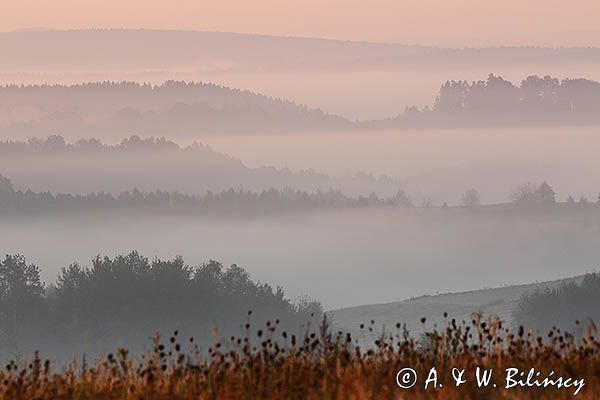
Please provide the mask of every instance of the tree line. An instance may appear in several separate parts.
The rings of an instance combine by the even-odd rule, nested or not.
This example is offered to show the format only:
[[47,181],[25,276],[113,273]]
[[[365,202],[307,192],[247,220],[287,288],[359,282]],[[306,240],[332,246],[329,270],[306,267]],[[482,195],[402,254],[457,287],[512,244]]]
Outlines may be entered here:
[[25,141],[20,141],[10,140],[0,141],[0,154],[41,153],[58,153],[62,152],[77,153],[99,153],[103,152],[108,153],[112,153],[136,151],[200,151],[213,152],[209,146],[194,142],[191,146],[183,147],[174,142],[163,137],[152,137],[142,138],[136,134],[122,139],[119,143],[113,145],[104,143],[100,140],[95,138],[83,138],[69,144],[61,135],[51,135],[45,138],[31,138]]
[[66,85],[60,84],[18,84],[0,85],[0,104],[10,106],[15,109],[26,106],[34,109],[69,110],[81,109],[87,112],[94,108],[98,103],[104,104],[110,109],[125,109],[139,105],[144,109],[157,109],[176,104],[205,104],[214,109],[260,110],[266,113],[281,112],[292,114],[304,113],[322,117],[327,115],[319,109],[312,109],[285,99],[264,95],[247,90],[238,89],[206,82],[192,82],[168,80],[161,84],[153,84],[130,81],[105,81]]
[[532,75],[523,80],[518,86],[500,76],[490,74],[486,80],[469,82],[465,81],[448,81],[441,87],[433,106],[433,112],[535,112],[546,111],[592,111],[600,109],[600,82],[584,79],[565,79],[561,80],[547,75],[543,77]]
[[[346,195],[340,189],[318,190],[312,192],[289,189],[280,190],[273,188],[259,192],[232,188],[218,192],[209,191],[202,195],[163,191],[145,191],[137,189],[121,192],[115,195],[109,192],[95,192],[81,195],[77,194],[24,191],[16,190],[11,180],[0,174],[0,215],[73,214],[83,214],[101,211],[136,213],[202,215],[248,215],[281,214],[340,209],[415,207],[408,193],[400,188],[393,196],[383,197],[373,193],[367,196],[361,195],[354,197]],[[560,204],[552,187],[546,181],[539,185],[529,182],[517,186],[510,194],[509,198],[513,207],[519,209],[547,208]],[[472,187],[462,194],[459,206],[472,210],[482,208],[488,209],[494,205],[483,205],[479,191]],[[600,193],[597,198],[590,200],[581,195],[577,201],[571,194],[562,204],[571,207],[592,205],[600,207]],[[421,208],[438,208],[429,200],[425,199],[421,204]],[[442,210],[449,208],[445,202],[441,206]]]
[[[274,187],[282,189],[288,187],[296,190],[313,191],[317,189],[325,191],[335,187],[353,195],[375,192],[392,195],[401,183],[384,175],[375,176],[361,171],[334,177],[311,169],[297,170],[267,166],[248,167],[238,159],[214,150],[209,146],[198,142],[187,145],[181,145],[162,137],[143,137],[131,135],[114,144],[108,144],[95,138],[66,141],[61,135],[53,135],[45,138],[33,138],[28,140],[0,141],[0,174],[11,177],[27,175],[26,182],[20,182],[22,190],[27,190],[30,181],[44,180],[47,190],[81,194],[97,191],[100,187],[109,192],[116,193],[137,187],[142,190],[153,191],[157,189],[190,193],[220,192],[231,188],[261,191]],[[127,171],[131,171],[132,165],[136,172],[133,184]],[[87,174],[77,172],[87,170]],[[43,166],[54,165],[49,169]]]
[[110,82],[106,81],[71,85],[16,85],[0,86],[0,131],[8,134],[43,135],[53,132],[76,134],[83,132],[103,134],[107,132],[118,133],[142,132],[146,134],[196,134],[200,132],[221,132],[292,131],[308,129],[339,129],[352,125],[347,119],[286,100],[237,89],[201,82],[167,81],[160,85],[142,84],[134,82]]
[[62,268],[55,282],[47,286],[41,279],[39,267],[20,255],[6,255],[0,263],[0,357],[17,357],[30,354],[36,350],[51,350],[58,356],[68,358],[79,351],[94,354],[94,350],[108,351],[118,345],[138,348],[157,332],[168,335],[178,328],[185,335],[193,336],[196,344],[202,345],[243,333],[247,322],[263,324],[269,321],[292,333],[305,329],[312,320],[320,318],[323,309],[318,302],[305,297],[294,302],[286,298],[281,288],[273,289],[270,285],[253,281],[244,269],[236,265],[226,268],[216,260],[190,267],[180,256],[170,260],[147,258],[134,251],[126,255],[94,257],[89,267],[74,263]]
[[374,194],[366,196],[351,197],[336,189],[318,190],[312,192],[289,189],[271,189],[258,192],[238,189],[231,189],[213,193],[209,191],[203,195],[161,191],[148,192],[137,189],[122,192],[116,195],[106,192],[96,192],[83,195],[45,192],[16,191],[10,179],[0,175],[0,215],[8,215],[66,213],[72,214],[93,212],[97,211],[170,213],[210,215],[247,215],[289,213],[316,210],[374,207],[412,207],[411,198],[401,189],[394,196],[382,198]]
[[364,122],[364,127],[385,129],[394,128],[437,128],[460,127],[512,126],[593,125],[600,123],[598,112],[600,108],[600,82],[578,78],[559,79],[548,75],[541,77],[537,75],[530,75],[517,85],[501,76],[490,74],[487,79],[475,81],[459,80],[449,80],[442,84],[432,104],[420,108],[415,105],[407,106],[397,117],[384,120]]

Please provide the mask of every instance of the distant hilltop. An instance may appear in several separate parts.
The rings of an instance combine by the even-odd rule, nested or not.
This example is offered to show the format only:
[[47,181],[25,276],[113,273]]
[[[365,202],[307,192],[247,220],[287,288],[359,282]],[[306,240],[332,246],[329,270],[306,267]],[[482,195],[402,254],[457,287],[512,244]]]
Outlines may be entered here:
[[274,98],[248,91],[213,84],[177,81],[168,81],[160,85],[141,84],[134,82],[101,82],[72,85],[10,85],[0,87],[0,132],[8,137],[23,138],[57,133],[76,136],[87,135],[96,135],[102,138],[138,133],[148,135],[190,136],[219,133],[259,133],[345,129],[351,127],[351,122],[342,117],[336,116],[282,99]]
[[592,80],[530,75],[518,85],[497,75],[490,74],[487,79],[478,81],[450,80],[443,84],[431,105],[420,108],[414,106],[405,108],[404,112],[393,118],[365,121],[352,120],[287,100],[253,92],[205,82],[168,81],[157,85],[133,82],[94,82],[72,85],[12,85],[0,86],[0,136],[18,139],[57,134],[72,137],[93,136],[104,140],[118,138],[132,134],[162,136],[173,138],[193,138],[217,134],[251,134],[389,129],[393,130],[495,127],[600,125],[600,83]]
[[571,62],[574,58],[579,62],[600,62],[600,49],[592,47],[570,47],[566,48],[532,47],[448,48],[390,43],[346,41],[317,38],[273,36],[241,33],[174,30],[116,29],[47,30],[42,27],[12,32],[0,32],[0,51],[3,55],[3,61],[0,71],[25,70],[39,71],[60,69],[72,71],[77,70],[143,70],[181,68],[193,68],[217,61],[234,68],[242,70],[257,68],[291,69],[318,67],[353,68],[359,66],[419,65],[426,66],[462,64],[470,66],[477,65],[493,66],[547,62],[558,63]]

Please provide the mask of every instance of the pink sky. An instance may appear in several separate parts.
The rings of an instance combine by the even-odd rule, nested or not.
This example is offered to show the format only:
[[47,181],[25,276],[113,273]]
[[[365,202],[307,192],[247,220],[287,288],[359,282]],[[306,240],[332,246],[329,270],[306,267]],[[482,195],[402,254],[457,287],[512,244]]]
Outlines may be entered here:
[[600,1],[596,0],[398,0],[311,0],[293,1],[271,0],[218,0],[213,1],[193,0],[1,0],[0,31],[39,27],[59,29],[84,28],[145,28],[228,31],[293,36],[306,36],[344,39],[458,46],[507,45],[524,44],[558,46],[563,45],[600,45],[600,30],[597,26],[600,19]]

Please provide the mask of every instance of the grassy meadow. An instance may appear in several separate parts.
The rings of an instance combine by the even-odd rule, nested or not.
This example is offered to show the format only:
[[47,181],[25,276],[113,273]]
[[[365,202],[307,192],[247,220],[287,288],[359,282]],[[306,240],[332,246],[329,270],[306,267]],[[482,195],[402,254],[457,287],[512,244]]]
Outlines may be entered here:
[[[458,322],[447,315],[447,327],[427,332],[415,340],[399,322],[391,333],[382,336],[369,348],[361,348],[351,334],[332,331],[327,320],[303,337],[297,337],[279,329],[277,320],[258,328],[247,322],[245,336],[218,340],[207,350],[194,345],[194,338],[180,337],[176,331],[166,341],[157,335],[153,340],[153,350],[138,359],[123,348],[94,363],[74,363],[64,371],[54,372],[51,362],[36,357],[29,363],[10,362],[0,373],[0,399],[326,399],[569,399],[578,388],[505,387],[500,371],[510,367],[526,371],[532,368],[541,372],[541,380],[552,370],[559,377],[586,380],[576,396],[583,399],[597,398],[600,387],[600,344],[597,330],[591,321],[581,322],[584,333],[579,338],[555,328],[541,337],[520,327],[513,331],[498,319],[485,318],[476,313],[469,322]],[[397,384],[398,372],[407,367],[413,368],[419,377],[413,388],[401,389]],[[472,375],[477,367],[495,370],[488,386],[478,387]],[[451,368],[466,369],[465,384],[455,387]],[[439,374],[435,389],[431,383],[426,390],[423,383],[433,365]],[[360,329],[371,329],[369,323]]]

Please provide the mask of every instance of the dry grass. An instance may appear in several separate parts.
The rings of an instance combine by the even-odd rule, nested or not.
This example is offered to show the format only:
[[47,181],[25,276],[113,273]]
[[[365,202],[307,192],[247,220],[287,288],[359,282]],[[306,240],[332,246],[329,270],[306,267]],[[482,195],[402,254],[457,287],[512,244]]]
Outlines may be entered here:
[[[449,320],[447,329],[429,332],[418,340],[412,339],[399,323],[396,331],[378,339],[372,349],[360,349],[352,337],[341,332],[331,333],[326,320],[317,332],[298,338],[278,330],[276,321],[259,330],[248,325],[245,337],[227,339],[213,345],[204,355],[194,344],[192,338],[184,339],[175,334],[164,344],[156,336],[153,352],[134,362],[126,350],[121,349],[93,366],[72,366],[61,373],[52,372],[51,363],[36,358],[28,365],[8,364],[0,374],[0,399],[286,399],[427,399],[432,398],[455,399],[567,399],[573,396],[574,389],[538,388],[503,389],[499,383],[498,388],[477,388],[472,380],[458,388],[454,387],[450,373],[453,367],[464,368],[471,373],[478,366],[496,371],[511,367],[527,370],[532,367],[546,374],[553,369],[556,375],[586,379],[586,384],[577,397],[587,399],[598,398],[600,391],[600,342],[592,324],[578,338],[555,329],[542,337],[519,329],[514,333],[497,319],[483,319],[477,314],[468,324]],[[396,373],[405,366],[414,368],[420,377],[419,383],[411,389],[403,390],[396,385]],[[424,377],[433,365],[438,369],[443,388],[423,390]]]

